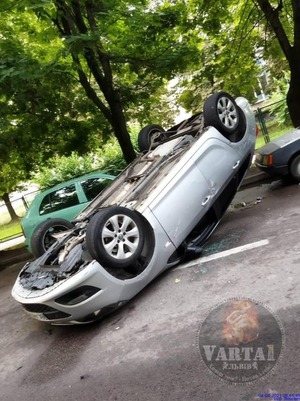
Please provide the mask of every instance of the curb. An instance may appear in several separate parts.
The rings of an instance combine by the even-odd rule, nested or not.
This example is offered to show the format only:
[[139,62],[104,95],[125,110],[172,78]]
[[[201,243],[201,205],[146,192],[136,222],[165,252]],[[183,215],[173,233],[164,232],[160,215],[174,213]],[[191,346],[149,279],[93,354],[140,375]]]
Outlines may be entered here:
[[0,251],[1,258],[0,263],[0,270],[2,270],[15,264],[24,262],[28,261],[33,258],[31,254],[29,253],[25,247],[20,248],[11,250],[6,250]]
[[245,189],[245,187],[255,184],[259,182],[264,181],[270,179],[270,175],[265,172],[259,170],[257,167],[254,166],[250,168],[240,187],[241,188]]

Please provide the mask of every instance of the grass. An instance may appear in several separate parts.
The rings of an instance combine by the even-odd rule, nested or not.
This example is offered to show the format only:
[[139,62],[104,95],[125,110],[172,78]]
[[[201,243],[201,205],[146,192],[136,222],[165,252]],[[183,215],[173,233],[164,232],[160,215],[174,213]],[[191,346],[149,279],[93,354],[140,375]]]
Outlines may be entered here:
[[0,225],[0,241],[1,241],[8,238],[20,235],[22,232],[20,222],[16,221],[6,224],[2,225]]
[[[290,131],[290,130],[294,128],[295,127],[290,126],[282,127],[272,124],[274,125],[267,126],[268,131],[270,140],[271,141]],[[262,133],[260,133],[256,141],[255,149],[258,149],[265,145],[265,141],[263,136]]]
[[[21,234],[22,234],[22,230],[21,228],[20,221],[12,221],[10,216],[5,205],[0,206],[0,241],[2,241],[6,239],[12,238]],[[14,209],[16,213],[20,218],[20,219],[24,216],[26,211],[23,204],[19,202],[14,202],[13,205]]]

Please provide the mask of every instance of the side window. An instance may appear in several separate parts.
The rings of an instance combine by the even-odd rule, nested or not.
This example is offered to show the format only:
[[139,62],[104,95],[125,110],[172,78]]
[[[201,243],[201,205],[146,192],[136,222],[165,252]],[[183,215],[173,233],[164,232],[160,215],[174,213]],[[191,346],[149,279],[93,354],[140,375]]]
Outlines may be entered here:
[[92,178],[82,182],[81,181],[81,185],[86,196],[88,200],[89,201],[90,201],[102,191],[105,187],[111,183],[111,179],[97,178]]
[[57,211],[73,206],[78,205],[79,201],[76,191],[75,185],[73,184],[53,192],[46,195],[41,203],[39,213],[41,215],[43,215]]

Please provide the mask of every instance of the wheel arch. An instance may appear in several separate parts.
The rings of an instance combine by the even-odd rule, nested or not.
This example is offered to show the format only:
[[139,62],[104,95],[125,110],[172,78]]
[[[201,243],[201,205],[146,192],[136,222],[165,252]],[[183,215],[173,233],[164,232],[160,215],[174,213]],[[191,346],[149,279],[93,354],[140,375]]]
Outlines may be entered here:
[[[287,167],[288,172],[288,176],[289,176],[295,181],[299,183],[300,183],[299,165],[300,163],[299,156],[300,158],[300,151],[296,151],[298,152],[294,152],[292,156],[290,158],[288,164],[288,169]],[[298,157],[297,163],[294,164],[294,160],[295,162]]]
[[290,170],[291,164],[297,156],[300,156],[300,150],[296,150],[290,157],[288,161],[288,166],[290,172]]
[[[93,215],[88,224],[86,232],[86,240],[87,248],[91,256],[101,264],[104,268],[113,269],[127,269],[140,272],[146,268],[154,252],[155,240],[154,230],[147,219],[135,209],[131,209],[124,206],[114,205],[99,210]],[[118,258],[113,254],[119,245],[112,243],[117,239],[118,221],[114,224],[111,219],[115,216],[121,216],[123,215],[128,216],[131,220],[139,229],[139,238],[140,244],[136,243],[136,248],[131,255]],[[111,226],[108,230],[111,230],[106,237],[112,245],[106,252],[102,237],[102,233],[107,223]],[[117,243],[125,242],[125,239],[119,239]],[[111,236],[111,231],[114,235]]]
[[70,229],[74,227],[73,223],[65,219],[61,218],[47,218],[38,224],[34,229],[30,238],[30,248],[31,252],[36,259],[45,253],[44,252],[48,249],[46,242],[45,244],[46,237],[49,233],[49,229],[56,227],[65,228],[65,230],[60,230],[63,231]]
[[161,126],[157,124],[149,124],[141,129],[138,135],[138,146],[140,151],[142,152],[147,151],[149,150],[151,146],[155,145],[155,142],[151,144],[151,134],[154,133],[158,133],[163,134],[167,131]]
[[146,259],[145,264],[146,264],[145,268],[147,266],[153,255],[155,248],[156,243],[155,240],[155,235],[154,230],[152,226],[148,220],[139,212],[135,210],[135,211],[140,217],[144,224],[144,228],[146,233],[146,241],[144,242],[144,246],[142,252],[142,257],[143,255]]

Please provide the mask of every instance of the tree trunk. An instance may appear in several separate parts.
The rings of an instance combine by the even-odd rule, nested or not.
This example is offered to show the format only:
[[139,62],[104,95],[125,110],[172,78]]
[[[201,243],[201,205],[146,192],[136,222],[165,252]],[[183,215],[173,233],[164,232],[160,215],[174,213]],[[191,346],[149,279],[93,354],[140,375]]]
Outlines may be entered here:
[[[102,89],[108,104],[109,108],[102,102],[88,80],[86,75],[80,66],[80,62],[77,56],[72,55],[76,65],[78,66],[78,70],[77,70],[80,82],[84,89],[88,97],[103,114],[112,127],[115,135],[121,148],[125,161],[129,164],[136,157],[127,128],[124,114],[122,108],[122,103],[119,95],[117,94],[112,85],[108,86],[107,83]],[[101,84],[97,81],[97,82],[101,89]]]
[[300,7],[299,0],[292,0],[291,2],[293,10],[294,30],[293,45],[291,44],[288,36],[280,19],[283,6],[283,1],[278,1],[277,7],[274,6],[273,2],[266,0],[253,0],[260,8],[271,27],[288,62],[290,67],[290,85],[287,97],[287,104],[292,122],[295,127],[300,126]]
[[[71,51],[72,58],[76,66],[80,82],[89,98],[103,114],[111,125],[121,148],[125,160],[128,164],[136,157],[127,128],[121,100],[118,92],[114,86],[113,74],[108,56],[103,51],[101,42],[99,38],[96,46],[85,46],[82,50],[82,55],[85,59],[88,67],[105,99],[107,104],[100,98],[87,75],[81,62],[79,54],[75,51]],[[91,32],[99,35],[100,29],[98,29],[94,11],[94,1],[86,1],[72,0],[69,5],[64,0],[54,0],[60,19],[56,18],[52,20],[59,30],[62,36],[67,37],[77,36],[80,34],[85,35]]]
[[[287,104],[292,122],[295,127],[299,127],[300,125],[300,74],[298,73],[291,73],[290,86],[288,91],[287,98]],[[300,70],[300,65],[299,67],[299,72]]]
[[295,127],[300,127],[300,56],[296,52],[294,48],[292,54],[289,59],[290,71],[290,84],[287,96],[287,104],[292,122]]
[[136,156],[131,141],[126,125],[124,114],[122,108],[121,101],[116,101],[111,103],[110,106],[112,117],[112,126],[116,137],[122,150],[123,155],[125,160],[128,164],[134,160]]
[[12,220],[12,221],[16,221],[20,219],[19,218],[13,208],[10,200],[9,195],[10,194],[6,193],[2,196],[3,201],[4,201],[8,211]]

